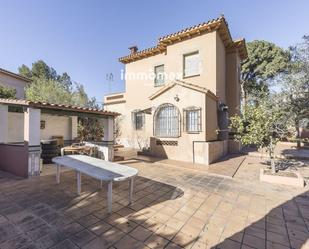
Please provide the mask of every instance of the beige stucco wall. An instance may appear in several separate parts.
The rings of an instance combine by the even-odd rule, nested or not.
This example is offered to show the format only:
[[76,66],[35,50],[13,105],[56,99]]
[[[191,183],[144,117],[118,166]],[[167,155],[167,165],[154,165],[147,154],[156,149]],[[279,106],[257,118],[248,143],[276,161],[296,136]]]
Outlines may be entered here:
[[[175,79],[185,80],[186,82],[195,84],[209,89],[216,93],[217,91],[217,87],[216,82],[219,74],[222,80],[224,79],[225,71],[225,66],[222,66],[225,58],[221,50],[216,48],[221,44],[216,40],[220,39],[216,31],[190,39],[168,46],[166,53],[153,56],[127,64],[126,65],[126,72],[130,74],[133,73],[137,74],[140,73],[153,73],[154,67],[158,65],[164,64],[167,75],[175,75],[176,78],[166,79],[166,84]],[[124,105],[107,106],[108,110],[118,111],[123,114],[122,123],[123,123],[122,130],[123,137],[135,137],[136,135],[132,134],[131,113],[133,110],[140,109],[144,109],[152,107],[152,103],[148,98],[162,87],[154,87],[154,79],[139,79],[141,80],[126,78],[126,94],[125,98],[126,102]],[[195,51],[199,51],[200,61],[200,76],[189,77],[184,79],[182,76],[183,70],[183,55]],[[146,116],[146,122],[147,124],[145,136],[152,136],[152,117]],[[217,64],[217,53],[221,56]]]
[[[140,73],[153,73],[155,66],[164,64],[166,74],[172,77],[165,82],[168,83],[175,79],[184,80],[187,82],[199,85],[209,89],[216,93],[216,54],[217,54],[216,50],[217,36],[216,32],[212,32],[201,36],[174,44],[167,47],[167,51],[166,53],[153,56],[127,64],[126,65],[126,72],[130,74],[133,73],[137,74]],[[161,88],[159,87],[154,87],[154,79],[126,79],[126,97],[128,109],[145,108],[149,107],[150,102],[148,97]],[[194,52],[199,50],[200,62],[200,76],[189,77],[184,79],[182,76],[183,72],[183,55],[189,53]]]
[[227,79],[226,84],[226,93],[227,91],[226,100],[226,104],[227,104],[229,108],[228,112],[230,117],[240,112],[240,84],[239,79],[238,70],[240,70],[240,59],[238,54],[235,50],[235,52],[229,53],[226,56],[226,75]]
[[[66,116],[58,116],[45,114],[41,114],[41,120],[46,120],[45,129],[41,129],[37,132],[40,132],[40,139],[50,139],[54,135],[59,135],[64,136],[64,140],[72,140],[72,125],[71,118]],[[24,114],[22,113],[8,112],[8,142],[12,143],[13,142],[24,142]],[[77,130],[76,124],[73,129]]]
[[[174,78],[169,78],[165,80],[165,85],[176,79],[204,87],[210,90],[218,96],[220,102],[227,103],[231,98],[238,99],[230,96],[240,89],[234,89],[230,92],[232,85],[227,88],[226,83],[232,81],[228,78],[231,78],[233,67],[229,64],[239,62],[239,61],[232,60],[226,61],[230,58],[218,33],[214,31],[200,36],[167,46],[167,52],[132,62],[125,65],[125,69],[127,74],[126,84],[125,103],[105,106],[105,110],[116,111],[122,113],[121,122],[121,143],[126,146],[139,148],[138,144],[142,144],[142,147],[147,147],[151,145],[152,154],[159,156],[167,156],[173,159],[193,162],[193,158],[192,151],[193,141],[213,141],[217,139],[218,120],[217,119],[217,101],[209,97],[202,93],[179,86],[173,88],[151,101],[149,97],[164,86],[154,87],[154,80],[150,78],[136,79],[129,78],[133,74],[137,75],[142,74],[146,75],[154,72],[154,67],[160,65],[164,64],[165,73],[169,76],[174,75]],[[183,131],[183,120],[181,123],[181,137],[176,139],[178,142],[178,146],[156,146],[153,136],[153,116],[155,109],[163,103],[171,103],[176,105],[179,109],[183,119],[182,109],[193,105],[202,107],[202,120],[203,132],[196,134],[188,134]],[[192,77],[183,78],[183,54],[199,51],[200,61],[200,75]],[[203,144],[197,145],[195,157],[200,161],[205,163],[214,160],[212,155],[206,157],[205,153],[213,153],[214,158],[223,154],[226,150],[222,143],[212,144],[210,145]],[[148,108],[152,108],[152,115],[145,114],[146,121],[144,130],[135,132],[132,128],[131,113],[134,110],[143,110]],[[177,93],[180,101],[175,103],[174,97]],[[219,152],[214,154],[212,148],[219,148]],[[167,138],[163,140],[175,140],[175,138]]]
[[[179,142],[177,146],[163,145],[156,145],[154,139],[151,148],[151,152],[156,156],[160,157],[164,157],[168,156],[168,158],[177,160],[193,162],[193,141],[205,141],[205,132],[204,125],[201,132],[196,134],[190,134],[183,130],[183,109],[193,106],[200,108],[202,108],[201,120],[202,124],[205,124],[205,94],[200,92],[195,91],[181,86],[177,85],[160,95],[152,101],[152,105],[156,110],[161,104],[168,103],[172,104],[177,107],[180,113],[181,120],[180,125],[180,129],[181,133],[180,137],[176,138],[169,138],[159,137],[159,139],[166,141],[170,140]],[[178,95],[179,100],[178,102],[173,98]],[[152,123],[150,123],[151,132],[150,133],[153,137],[152,130]]]
[[220,101],[224,103],[226,102],[226,58],[225,47],[218,33],[216,35],[216,77],[215,81],[216,85],[216,91],[212,91],[218,96]]
[[207,97],[206,100],[206,128],[205,126],[206,132],[206,141],[212,141],[217,139],[217,133],[216,131],[220,128],[218,128],[217,109],[217,101],[214,100],[214,99]]
[[23,99],[25,98],[25,89],[27,82],[5,74],[1,72],[0,73],[0,85],[9,86],[7,87],[15,88],[16,90],[16,98]]

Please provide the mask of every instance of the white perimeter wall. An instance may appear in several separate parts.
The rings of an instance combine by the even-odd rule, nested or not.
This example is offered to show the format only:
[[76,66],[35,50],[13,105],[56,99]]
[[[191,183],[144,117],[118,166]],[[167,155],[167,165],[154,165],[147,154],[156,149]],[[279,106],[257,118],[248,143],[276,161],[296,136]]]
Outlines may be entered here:
[[9,143],[18,142],[24,142],[24,114],[22,113],[9,112],[8,115],[8,141]]
[[41,139],[50,139],[52,135],[53,136],[63,136],[65,141],[66,140],[70,140],[72,139],[71,134],[71,122],[70,117],[64,116],[55,116],[44,114],[41,115],[41,120],[45,120],[45,129],[41,129]]
[[[52,136],[57,135],[64,136],[64,140],[71,140],[72,138],[71,132],[72,128],[71,122],[71,118],[66,116],[54,116],[46,114],[42,114],[40,119],[45,121],[45,129],[41,129],[38,131],[41,135],[41,139],[50,139]],[[24,142],[24,113],[19,113],[9,112],[8,117],[8,143],[17,142]],[[75,126],[74,129],[78,129]]]

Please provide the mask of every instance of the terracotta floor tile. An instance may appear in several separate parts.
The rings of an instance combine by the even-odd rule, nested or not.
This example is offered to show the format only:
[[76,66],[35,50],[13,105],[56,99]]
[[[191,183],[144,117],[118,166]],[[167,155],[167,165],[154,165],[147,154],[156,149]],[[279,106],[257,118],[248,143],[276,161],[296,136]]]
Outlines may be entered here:
[[145,241],[145,245],[151,248],[155,249],[159,249],[163,248],[167,245],[169,241],[165,239],[164,238],[154,234],[151,236]]
[[185,247],[194,246],[192,245],[196,242],[197,238],[197,237],[190,236],[182,232],[180,232],[173,238],[172,242],[180,246]]
[[[203,170],[157,162],[134,161],[128,165],[139,169],[139,174],[136,178],[133,205],[128,206],[128,183],[115,183],[113,191],[114,196],[112,216],[108,214],[106,208],[106,189],[99,189],[97,180],[83,175],[83,192],[81,196],[76,196],[75,175],[74,171],[63,171],[60,185],[55,185],[54,168],[51,174],[44,173],[41,177],[28,179],[16,180],[6,176],[0,170],[0,248],[18,247],[23,240],[29,249],[47,248],[59,249],[64,247],[73,248],[78,245],[82,248],[105,248],[120,249],[133,247],[150,249],[148,245],[152,247],[181,248],[238,248],[241,241],[243,249],[264,248],[266,244],[269,249],[283,248],[287,245],[296,248],[307,247],[309,219],[308,202],[309,195],[306,189],[298,189],[261,183],[258,178],[260,167],[265,167],[256,162],[261,159],[247,157],[233,179],[224,178],[210,175]],[[220,162],[230,167],[227,162]],[[33,240],[29,242],[26,237]]]
[[172,227],[170,227],[164,224],[164,225],[161,226],[155,233],[160,236],[168,240],[172,240],[172,239],[178,232],[178,230]]
[[97,235],[100,235],[105,232],[111,228],[113,227],[109,224],[103,221],[99,221],[101,222],[98,222],[94,224],[87,228],[90,230],[90,231]]
[[180,230],[186,222],[184,221],[179,220],[176,218],[173,217],[169,219],[165,224],[177,230]]
[[200,233],[202,230],[202,228],[198,228],[195,226],[193,226],[187,223],[188,224],[186,224],[181,228],[180,232],[184,233],[192,237],[197,237]]
[[265,249],[265,240],[261,239],[257,237],[245,234],[244,236],[243,243],[247,245],[252,247],[261,249]]
[[113,246],[117,248],[118,249],[137,249],[143,246],[143,243],[135,239],[128,235],[127,235],[123,237]]
[[182,249],[184,248],[174,243],[170,242],[165,248],[166,249]]
[[218,249],[240,249],[241,247],[241,243],[228,239],[225,240],[218,245],[217,246]]
[[138,224],[132,221],[127,221],[127,222],[115,225],[117,226],[114,227],[116,227],[122,231],[126,233],[128,233],[138,226]]
[[136,239],[143,242],[152,235],[153,232],[141,226],[136,227],[132,232],[131,230],[130,234],[131,236]]

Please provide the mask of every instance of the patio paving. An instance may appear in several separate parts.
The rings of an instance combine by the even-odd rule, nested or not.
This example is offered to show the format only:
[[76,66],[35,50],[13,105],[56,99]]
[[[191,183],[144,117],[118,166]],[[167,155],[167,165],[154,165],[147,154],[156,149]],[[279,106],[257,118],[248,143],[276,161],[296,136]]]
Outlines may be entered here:
[[309,196],[308,187],[301,189],[260,183],[252,172],[258,171],[259,164],[251,158],[246,158],[233,179],[211,175],[206,172],[158,162],[150,162],[135,160],[126,161],[125,164],[139,169],[140,173],[135,182],[134,204],[128,207],[128,182],[114,184],[113,213],[108,216],[106,210],[106,188],[100,189],[98,181],[86,176],[82,176],[82,196],[76,196],[75,172],[67,170],[61,175],[61,185],[55,183],[54,168],[48,167],[42,176],[29,179],[18,179],[0,171],[0,249],[15,248],[87,248],[110,248],[115,249],[158,248],[229,248],[270,248],[291,248],[300,249],[309,248]]
[[230,154],[214,163],[210,165],[200,164],[181,161],[169,159],[164,159],[155,157],[145,156],[133,156],[124,161],[124,163],[128,162],[137,161],[144,161],[148,163],[150,162],[154,163],[154,162],[171,166],[179,167],[187,169],[191,169],[200,171],[204,171],[206,173],[213,175],[217,175],[230,178],[234,177],[237,171],[245,159],[245,157],[241,154]]

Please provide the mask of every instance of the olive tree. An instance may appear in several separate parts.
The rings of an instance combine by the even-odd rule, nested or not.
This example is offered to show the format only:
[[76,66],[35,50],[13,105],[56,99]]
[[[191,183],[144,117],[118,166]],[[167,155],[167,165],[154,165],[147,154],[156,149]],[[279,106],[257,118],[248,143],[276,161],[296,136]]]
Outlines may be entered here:
[[255,145],[260,148],[266,148],[269,154],[271,162],[271,167],[272,173],[276,173],[274,149],[278,141],[284,137],[288,133],[287,127],[286,116],[286,112],[280,108],[280,100],[275,97],[275,95],[273,101],[269,101],[270,97],[269,96],[263,100],[259,100],[259,105],[254,105],[250,104],[246,105],[243,114],[238,115],[231,117],[231,123],[230,127],[235,133],[235,140],[239,141],[244,145]]

